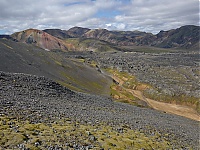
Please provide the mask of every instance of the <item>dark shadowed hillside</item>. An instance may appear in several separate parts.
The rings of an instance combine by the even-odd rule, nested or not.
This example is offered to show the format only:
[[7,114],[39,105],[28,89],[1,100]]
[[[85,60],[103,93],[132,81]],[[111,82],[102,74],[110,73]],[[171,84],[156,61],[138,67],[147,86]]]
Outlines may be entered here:
[[91,30],[91,29],[79,27],[74,27],[70,29],[66,32],[66,33],[72,37],[76,38],[77,37],[82,37],[82,35]]
[[29,44],[22,43],[16,42],[9,40],[4,39],[0,39],[0,69],[1,71],[17,73],[25,73],[43,76],[47,77],[64,85],[74,90],[90,93],[97,94],[103,94],[105,95],[109,93],[109,85],[111,81],[106,77],[94,69],[90,67],[83,64],[81,59],[79,60],[69,59],[65,58],[65,56],[62,52],[56,51],[46,51],[42,49]]
[[197,46],[199,43],[200,28],[198,26],[194,26],[190,25],[191,26],[184,26],[177,29],[166,31],[160,31],[157,35],[156,34],[157,38],[156,46],[166,48],[171,48],[175,47],[182,48],[188,48],[186,49],[193,48],[197,48]]
[[68,32],[64,30],[58,29],[45,29],[47,30],[42,30],[45,32],[51,35],[53,35],[53,36],[58,38],[61,39],[71,38],[70,34],[69,36],[68,33]]

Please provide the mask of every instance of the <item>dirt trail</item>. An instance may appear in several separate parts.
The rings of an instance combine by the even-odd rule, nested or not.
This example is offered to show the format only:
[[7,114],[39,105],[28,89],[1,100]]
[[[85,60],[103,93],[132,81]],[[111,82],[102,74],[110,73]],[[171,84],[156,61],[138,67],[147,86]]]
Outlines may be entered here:
[[132,93],[132,95],[138,98],[143,101],[144,101],[152,108],[158,110],[163,111],[167,113],[170,113],[178,115],[192,119],[198,121],[200,121],[200,115],[193,109],[187,106],[172,104],[161,102],[151,99],[147,98],[143,95],[142,91],[136,90],[128,89],[124,87],[123,86],[124,81],[114,75],[113,74],[112,78],[119,83],[120,86],[127,91],[131,93]]
[[161,102],[156,101],[148,98],[144,97],[141,91],[133,90],[129,90],[133,95],[141,100],[142,100],[148,103],[149,106],[157,110],[160,110],[165,112],[174,114],[182,116],[195,120],[200,121],[200,117],[195,110],[187,106],[172,104]]

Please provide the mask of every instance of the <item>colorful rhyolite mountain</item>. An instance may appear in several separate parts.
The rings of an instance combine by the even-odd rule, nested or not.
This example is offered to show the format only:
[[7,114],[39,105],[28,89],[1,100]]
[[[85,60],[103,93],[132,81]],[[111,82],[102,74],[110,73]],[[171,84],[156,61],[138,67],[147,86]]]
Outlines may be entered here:
[[31,44],[35,45],[36,46],[40,47],[46,50],[58,49],[67,50],[67,44],[63,41],[62,40],[55,37],[43,31],[34,29],[29,29],[24,31],[18,32],[17,32],[11,35],[11,37],[15,39],[20,42]]

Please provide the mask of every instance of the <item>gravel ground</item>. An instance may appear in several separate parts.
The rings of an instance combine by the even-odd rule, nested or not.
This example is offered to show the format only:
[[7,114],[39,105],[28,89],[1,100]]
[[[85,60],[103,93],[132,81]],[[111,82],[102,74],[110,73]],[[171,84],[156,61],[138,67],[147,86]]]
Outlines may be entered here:
[[82,123],[89,124],[97,124],[102,122],[112,126],[122,125],[128,125],[133,129],[138,130],[147,134],[152,134],[155,130],[164,136],[168,132],[168,137],[172,143],[175,139],[174,147],[183,149],[188,145],[198,150],[199,142],[199,122],[182,117],[157,111],[147,108],[142,108],[122,103],[114,102],[111,98],[74,92],[62,86],[55,82],[44,77],[40,77],[31,75],[0,72],[0,113],[10,116],[16,115],[21,116],[24,120],[29,119],[32,123],[47,122],[60,118],[69,118]]

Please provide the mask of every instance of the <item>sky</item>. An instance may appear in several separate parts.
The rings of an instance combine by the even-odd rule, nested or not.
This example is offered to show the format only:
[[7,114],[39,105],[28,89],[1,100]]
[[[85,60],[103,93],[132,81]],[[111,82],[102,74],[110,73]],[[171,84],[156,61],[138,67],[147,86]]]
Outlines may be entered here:
[[119,30],[132,31],[136,30],[154,33],[155,34],[162,30],[168,30],[178,28],[184,25],[199,25],[199,12],[200,0],[0,0],[0,34],[10,34],[30,28],[41,29],[39,30],[48,29],[60,29],[67,30],[72,27],[77,26],[94,29],[100,28],[104,28],[110,30]]

